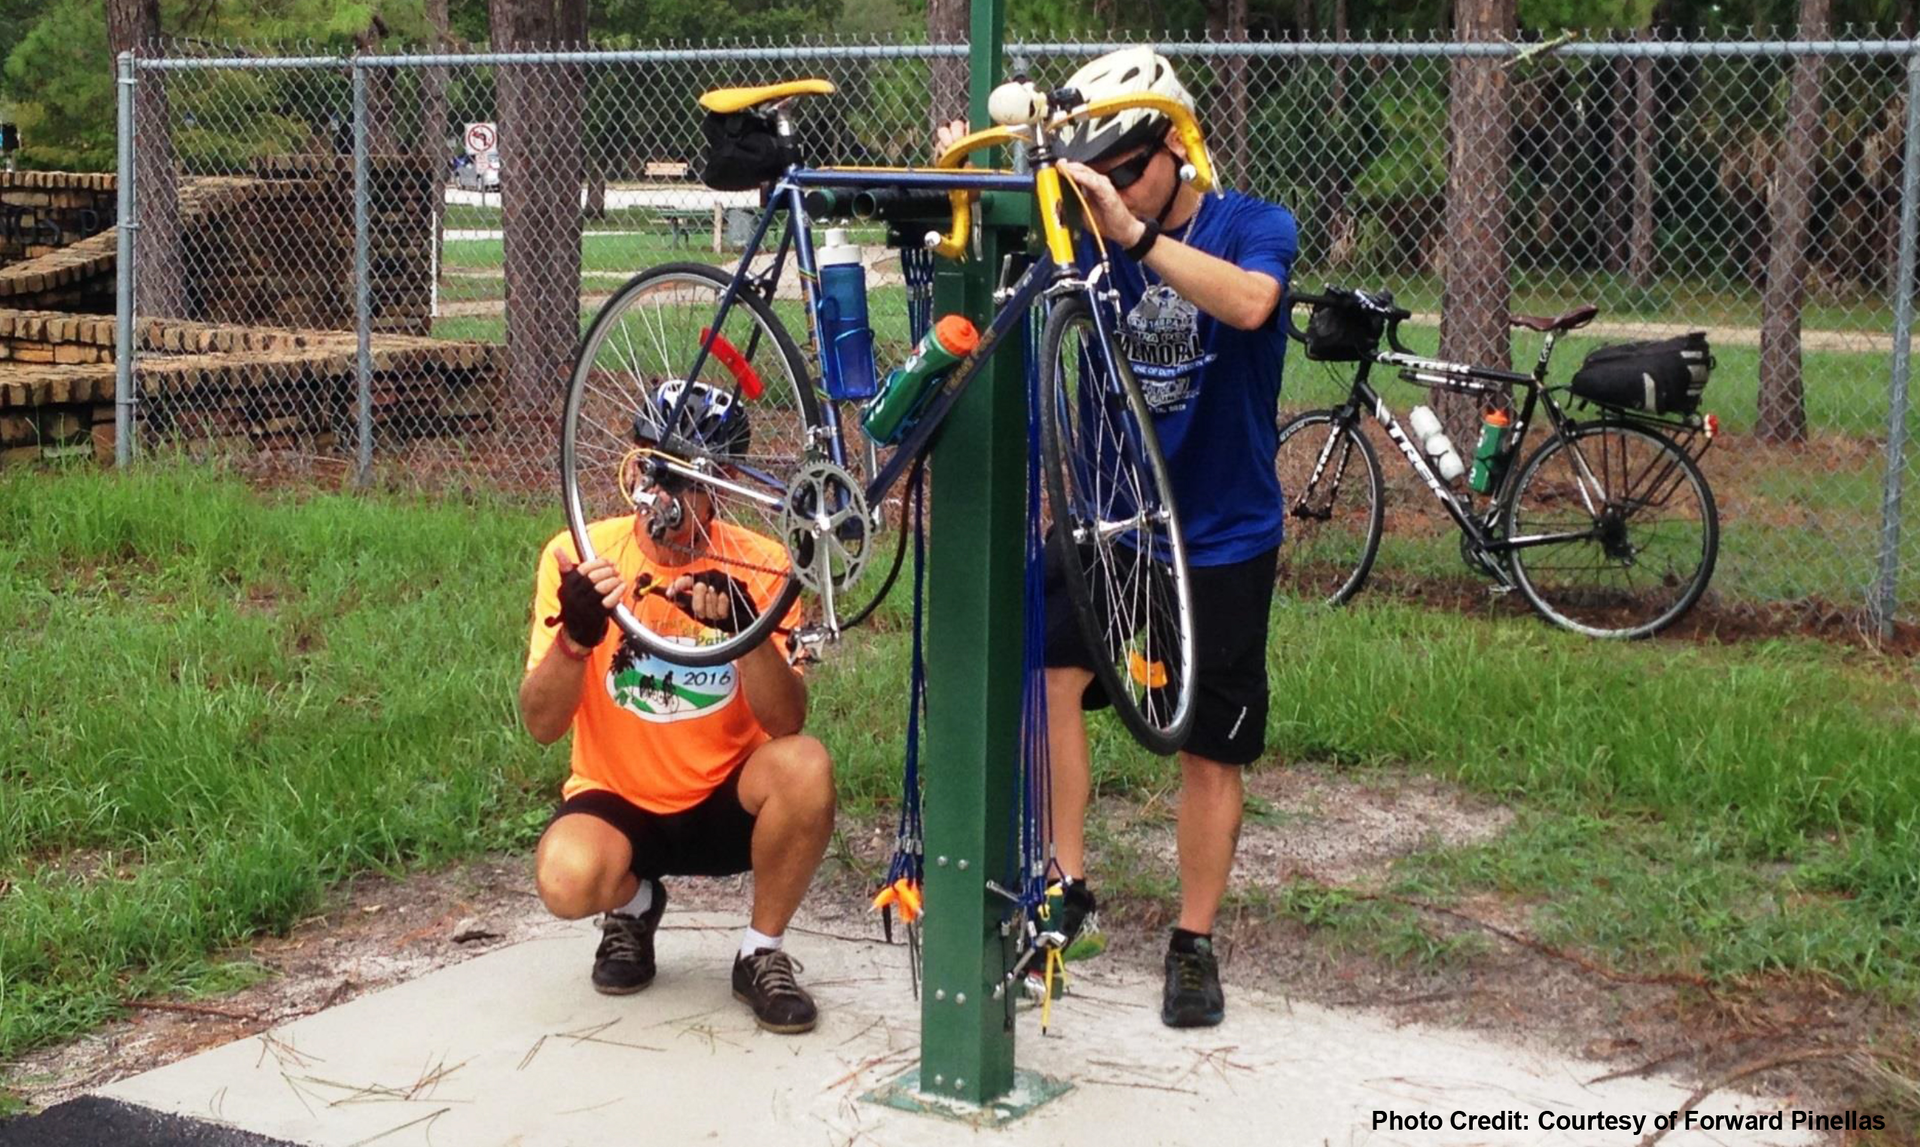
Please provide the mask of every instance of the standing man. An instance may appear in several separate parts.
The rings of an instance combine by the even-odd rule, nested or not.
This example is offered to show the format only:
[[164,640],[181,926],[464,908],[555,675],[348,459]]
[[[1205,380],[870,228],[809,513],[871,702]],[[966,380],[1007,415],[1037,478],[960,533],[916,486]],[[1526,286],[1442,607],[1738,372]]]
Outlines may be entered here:
[[[1211,931],[1230,876],[1244,805],[1241,768],[1262,756],[1268,704],[1265,646],[1284,513],[1275,465],[1277,405],[1284,349],[1282,297],[1298,247],[1295,220],[1286,209],[1237,192],[1207,199],[1181,178],[1187,151],[1163,114],[1137,109],[1078,124],[1063,145],[1064,169],[1082,189],[1107,248],[1126,320],[1119,334],[1153,415],[1188,548],[1197,641],[1197,704],[1192,732],[1179,757],[1182,779],[1177,835],[1182,901],[1166,957],[1162,1021],[1176,1028],[1219,1024],[1225,1011]],[[1055,569],[1047,579],[1047,679],[1055,857],[1067,876],[1063,928],[1070,942],[1096,908],[1086,879],[1084,823],[1090,796],[1090,762],[1083,710],[1108,706]],[[1092,60],[1066,83],[1087,101],[1140,93],[1162,94],[1192,109],[1193,102],[1166,59],[1147,47],[1133,47]],[[956,122],[937,133],[942,151],[966,129]],[[1088,236],[1079,245],[1083,267],[1097,256]]]
[[[568,920],[603,914],[591,983],[602,994],[631,994],[655,978],[654,938],[667,900],[660,876],[755,874],[751,916],[732,968],[732,989],[764,1030],[803,1033],[816,1025],[817,1007],[795,978],[798,966],[784,950],[784,933],[812,878],[833,830],[835,795],[830,758],[820,742],[802,734],[807,698],[805,680],[788,664],[778,635],[729,665],[699,670],[654,657],[625,642],[611,620],[611,608],[625,601],[656,634],[682,629],[689,643],[711,630],[738,632],[776,598],[787,556],[780,545],[716,518],[711,495],[703,488],[653,489],[653,507],[679,503],[674,528],[654,530],[648,508],[588,526],[596,559],[581,564],[565,531],[546,544],[537,566],[531,639],[518,705],[529,733],[544,744],[573,731],[572,768],[560,805],[537,847],[535,882],[549,911]],[[695,443],[721,459],[745,455],[751,434],[745,410],[724,393],[694,381],[687,414]],[[669,415],[686,384],[670,381],[660,388],[657,414],[636,419],[635,438],[642,445],[660,438],[657,421]],[[728,573],[716,554],[748,554],[755,569]]]

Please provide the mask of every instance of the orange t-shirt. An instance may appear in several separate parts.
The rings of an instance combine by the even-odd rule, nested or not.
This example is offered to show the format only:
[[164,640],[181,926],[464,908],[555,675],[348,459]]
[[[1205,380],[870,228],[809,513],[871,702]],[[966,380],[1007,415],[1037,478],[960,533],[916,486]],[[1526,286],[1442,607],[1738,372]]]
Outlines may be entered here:
[[[594,649],[586,664],[586,684],[573,719],[572,774],[562,790],[566,798],[588,789],[605,789],[651,812],[672,813],[694,806],[715,789],[754,749],[771,739],[756,719],[739,684],[734,664],[696,669],[651,656],[630,643],[609,620],[610,636]],[[644,573],[662,586],[685,574],[717,568],[743,581],[761,611],[769,607],[779,590],[789,557],[778,543],[720,520],[712,523],[711,551],[739,556],[739,563],[696,557],[679,566],[650,561],[634,536],[635,518],[627,516],[593,522],[588,529],[594,552],[612,562],[630,586]],[[545,546],[538,562],[527,667],[530,672],[547,655],[560,631],[544,622],[559,613],[557,552],[579,560],[569,533],[563,531]],[[657,594],[630,595],[626,603],[652,631],[695,643],[713,633]],[[797,601],[782,621],[783,629],[798,625],[801,615]],[[784,637],[771,637],[785,651]]]

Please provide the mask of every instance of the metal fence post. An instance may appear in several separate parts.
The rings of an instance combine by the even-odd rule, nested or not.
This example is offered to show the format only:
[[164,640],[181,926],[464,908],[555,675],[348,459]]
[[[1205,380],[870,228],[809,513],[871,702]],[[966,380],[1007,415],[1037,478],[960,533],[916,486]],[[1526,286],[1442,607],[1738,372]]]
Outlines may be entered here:
[[115,334],[115,466],[124,467],[131,458],[134,428],[134,335],[134,273],[135,190],[134,109],[137,82],[132,51],[124,51],[118,56],[117,97],[116,321]]
[[352,114],[354,226],[354,288],[357,343],[356,371],[358,444],[355,483],[363,487],[370,482],[373,442],[371,382],[372,368],[370,342],[371,307],[369,261],[369,167],[369,143],[367,123],[367,85],[366,64],[357,56],[352,62]]
[[1908,57],[1905,131],[1898,255],[1893,291],[1894,317],[1885,485],[1883,492],[1879,570],[1870,610],[1876,631],[1885,639],[1893,635],[1897,605],[1897,582],[1900,560],[1901,500],[1905,477],[1904,442],[1906,434],[1914,309],[1916,229],[1920,221],[1920,119],[1920,48],[1910,48]]

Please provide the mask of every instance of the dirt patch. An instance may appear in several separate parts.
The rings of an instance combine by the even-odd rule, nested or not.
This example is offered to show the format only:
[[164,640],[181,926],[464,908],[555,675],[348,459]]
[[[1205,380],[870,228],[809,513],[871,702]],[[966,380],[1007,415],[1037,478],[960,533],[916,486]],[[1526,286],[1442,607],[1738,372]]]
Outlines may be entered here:
[[[1715,600],[1710,595],[1649,641],[1697,644],[1730,644],[1790,637],[1811,639],[1850,647],[1886,660],[1892,667],[1901,668],[1920,656],[1920,624],[1898,621],[1890,638],[1881,638],[1864,609],[1814,598],[1766,603]],[[1375,567],[1358,597],[1385,597],[1442,611],[1486,617],[1520,617],[1535,616],[1519,593],[1498,591],[1490,582],[1443,576],[1423,576]],[[1288,584],[1283,573],[1281,587],[1300,593],[1308,592],[1308,584]]]
[[[1384,776],[1360,780],[1311,766],[1256,770],[1246,775],[1247,810],[1235,859],[1234,880],[1239,884],[1276,888],[1303,879],[1329,884],[1376,887],[1393,862],[1413,852],[1442,847],[1456,847],[1491,839],[1511,824],[1512,811],[1472,797],[1455,787],[1429,777]],[[1171,799],[1141,802],[1105,797],[1095,813],[1123,840],[1170,871],[1177,862]]]

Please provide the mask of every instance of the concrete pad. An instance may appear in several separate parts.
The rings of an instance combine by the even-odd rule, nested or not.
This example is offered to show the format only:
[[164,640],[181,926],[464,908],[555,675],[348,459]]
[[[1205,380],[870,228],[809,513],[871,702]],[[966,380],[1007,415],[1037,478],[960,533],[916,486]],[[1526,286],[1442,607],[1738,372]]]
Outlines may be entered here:
[[[732,1143],[931,1144],[986,1141],[1117,1147],[1122,1144],[1634,1144],[1651,1129],[1547,1131],[1540,1114],[1651,1116],[1678,1108],[1692,1089],[1671,1080],[1624,1079],[1586,1085],[1605,1069],[1460,1034],[1291,1002],[1229,985],[1229,1020],[1220,1028],[1174,1033],[1158,1023],[1158,979],[1096,960],[1080,974],[1043,1038],[1035,1010],[1021,1010],[1018,1064],[1073,1083],[1071,1091],[999,1130],[978,1130],[860,1100],[917,1062],[919,1007],[911,995],[904,947],[794,933],[788,941],[823,1012],[819,1029],[799,1038],[761,1033],[730,993],[729,973],[740,917],[676,912],[658,938],[660,976],[646,992],[619,999],[594,994],[586,978],[598,932],[588,924],[507,948],[103,1089],[104,1096],[318,1147]],[[1374,1130],[1376,1109],[1408,1117],[1519,1112],[1526,1130]],[[1722,1094],[1700,1108],[1718,1114],[1775,1110],[1774,1103]],[[1815,1142],[1813,1135],[1739,1132],[1746,1146]],[[1662,1141],[1675,1147],[1729,1142],[1727,1135],[1677,1132]]]

